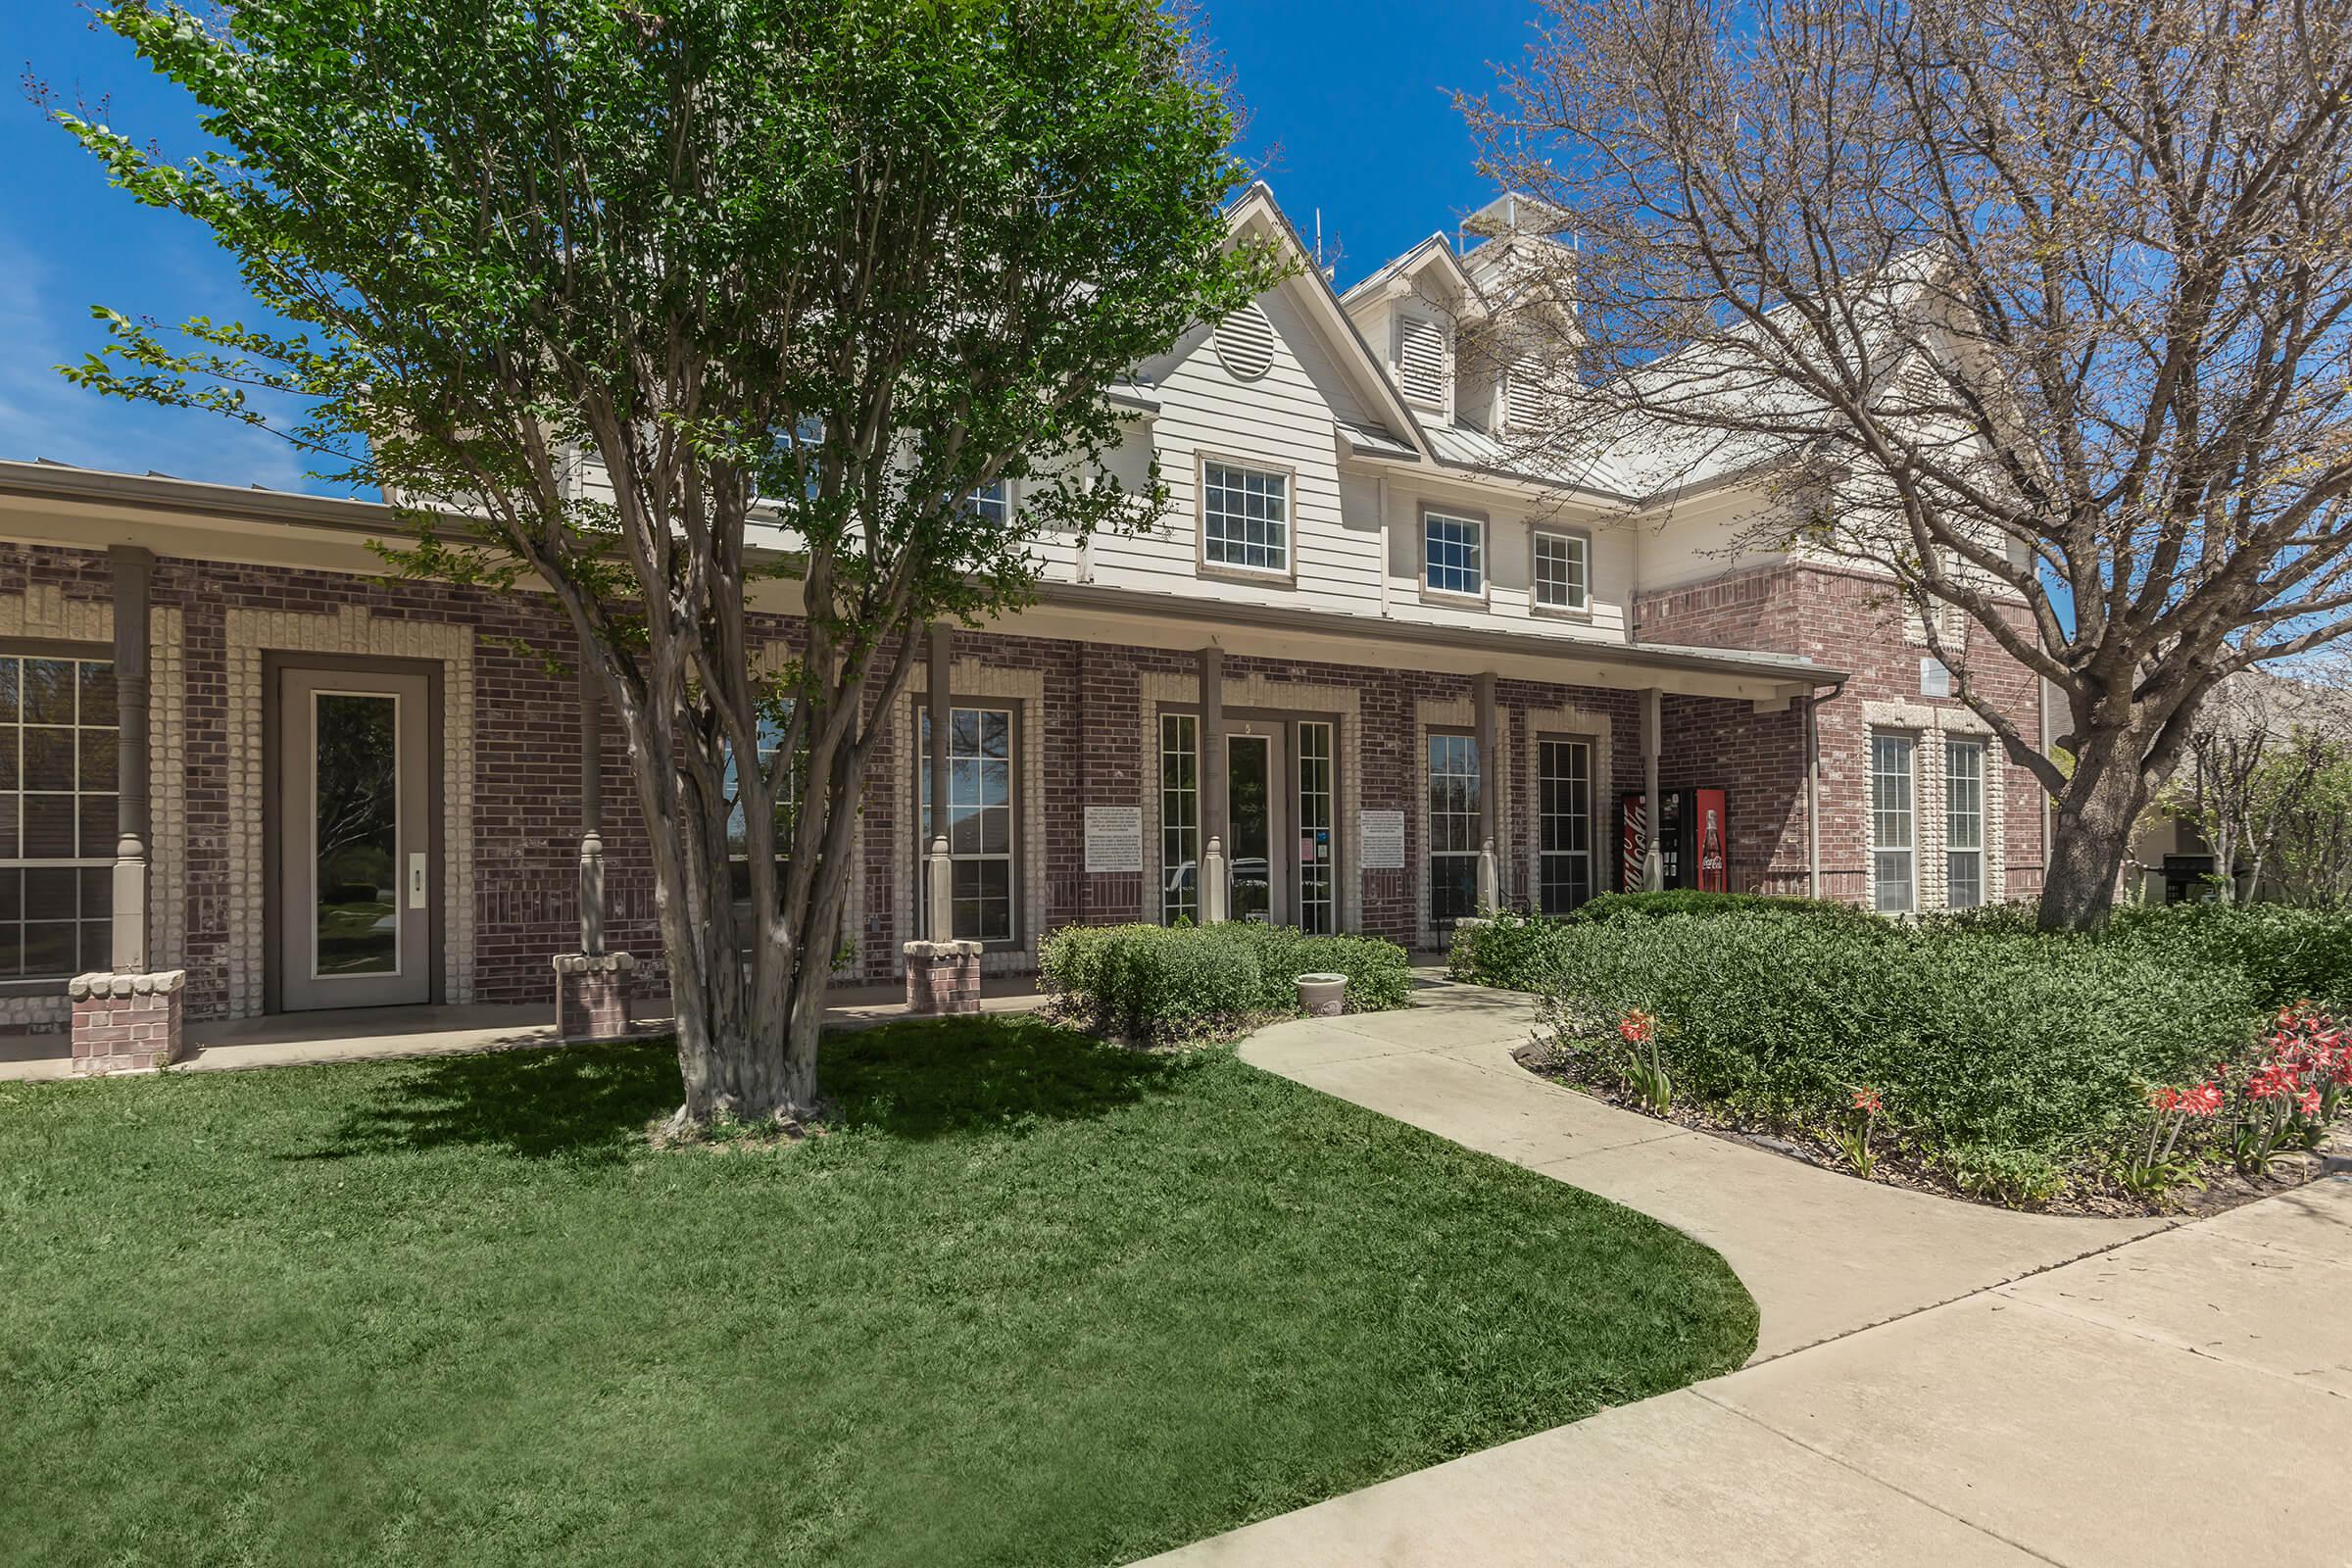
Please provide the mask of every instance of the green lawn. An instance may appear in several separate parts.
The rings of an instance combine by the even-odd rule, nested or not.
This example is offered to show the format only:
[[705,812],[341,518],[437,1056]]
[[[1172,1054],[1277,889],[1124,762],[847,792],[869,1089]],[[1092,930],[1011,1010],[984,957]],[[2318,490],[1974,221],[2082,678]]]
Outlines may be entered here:
[[28,1562],[551,1563],[1097,1563],[1144,1554],[1732,1368],[1753,1346],[1755,1307],[1714,1253],[1633,1212],[1250,1068],[1227,1053],[1143,1057],[1033,1021],[892,1026],[829,1044],[823,1069],[846,1129],[789,1150],[649,1152],[642,1129],[677,1093],[666,1048],[625,1047],[0,1089],[0,1557]]

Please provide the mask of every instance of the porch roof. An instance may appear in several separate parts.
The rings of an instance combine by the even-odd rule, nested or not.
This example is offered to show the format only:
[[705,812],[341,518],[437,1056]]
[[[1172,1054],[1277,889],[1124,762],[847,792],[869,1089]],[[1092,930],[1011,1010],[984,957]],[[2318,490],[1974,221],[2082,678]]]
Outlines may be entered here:
[[[1778,702],[1846,681],[1849,673],[1795,655],[1591,638],[1493,624],[1433,624],[1291,604],[1262,606],[1130,588],[1049,580],[1019,629],[1033,634],[1175,648],[1224,640],[1235,653],[1257,652],[1393,667],[1402,659],[1418,659],[1424,667],[1466,672],[1486,668],[1525,678],[1621,688],[1657,685],[1673,691]],[[159,473],[133,474],[53,463],[0,460],[0,536],[26,537],[9,518],[42,505],[71,507],[74,514],[39,538],[80,548],[145,543],[164,553],[196,559],[283,564],[381,575],[385,565],[364,546],[396,530],[392,510],[379,502],[186,480]]]

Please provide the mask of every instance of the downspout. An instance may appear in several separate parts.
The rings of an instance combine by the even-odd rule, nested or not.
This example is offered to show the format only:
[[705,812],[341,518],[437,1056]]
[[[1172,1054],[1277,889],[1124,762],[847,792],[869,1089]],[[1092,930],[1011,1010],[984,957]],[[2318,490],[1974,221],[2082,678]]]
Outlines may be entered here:
[[1817,688],[1803,699],[1804,726],[1804,763],[1807,821],[1807,857],[1808,896],[1817,901],[1822,898],[1820,848],[1820,758],[1817,710],[1821,702],[1835,699],[1843,692],[1843,682],[1830,688],[1828,699],[1823,698]]

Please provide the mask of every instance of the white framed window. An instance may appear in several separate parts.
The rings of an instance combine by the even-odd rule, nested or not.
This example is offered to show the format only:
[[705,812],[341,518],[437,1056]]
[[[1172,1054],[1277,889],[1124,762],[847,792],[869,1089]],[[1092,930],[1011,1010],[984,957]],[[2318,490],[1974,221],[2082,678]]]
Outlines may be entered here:
[[1945,820],[1946,903],[1950,908],[1975,908],[1984,903],[1985,882],[1984,867],[1985,746],[1982,740],[1951,738],[1945,742]]
[[1199,863],[1200,852],[1200,804],[1198,716],[1190,713],[1167,712],[1160,715],[1160,763],[1162,924],[1175,925],[1179,920],[1199,922]]
[[1476,913],[1482,777],[1476,738],[1468,733],[1431,732],[1427,738],[1427,780],[1429,920],[1433,929],[1445,929],[1459,919]]
[[1214,458],[1202,462],[1201,480],[1202,558],[1209,564],[1272,573],[1287,573],[1290,569],[1289,495],[1290,477],[1286,472],[1253,468]]
[[1424,514],[1425,587],[1431,592],[1477,598],[1485,595],[1485,523],[1479,518],[1433,513]]
[[1589,609],[1590,577],[1590,541],[1586,534],[1538,529],[1533,536],[1533,559],[1531,575],[1535,607],[1545,611],[1580,612]]
[[112,867],[120,829],[117,790],[118,725],[113,662],[66,655],[57,657],[0,656],[0,979],[64,979],[111,965]]
[[1539,908],[1544,914],[1566,914],[1592,897],[1592,786],[1591,744],[1583,740],[1546,738],[1538,743],[1538,806],[1540,840]]
[[[724,764],[722,788],[730,805],[728,832],[729,869],[732,899],[746,947],[759,938],[752,917],[747,817],[741,798],[741,780],[735,756],[730,748]],[[790,860],[798,799],[798,767],[786,772],[774,808],[774,855],[777,894],[780,900]],[[773,765],[782,747],[790,708],[780,712],[760,712],[756,739],[759,768],[763,773]]]
[[1396,364],[1399,388],[1406,400],[1440,410],[1445,407],[1447,378],[1447,332],[1443,324],[1426,317],[1401,312],[1396,315]]
[[1874,907],[1883,912],[1909,913],[1917,908],[1915,823],[1915,739],[1908,735],[1881,732],[1872,734],[1870,771]]
[[1009,486],[1006,480],[1000,478],[974,492],[966,505],[967,512],[993,525],[1001,526],[1007,520],[1010,511]]
[[1297,924],[1311,935],[1336,932],[1336,854],[1334,727],[1329,721],[1301,721],[1297,725],[1298,831],[1299,840]]
[[[956,940],[1007,943],[1015,939],[1014,912],[1017,887],[1014,823],[1014,721],[1009,709],[959,706],[951,709],[948,728],[949,807],[946,828],[952,863],[953,933]],[[938,834],[932,803],[930,759],[934,736],[928,708],[921,713],[917,759],[920,844],[926,848]],[[928,877],[918,877],[923,899],[928,899]]]

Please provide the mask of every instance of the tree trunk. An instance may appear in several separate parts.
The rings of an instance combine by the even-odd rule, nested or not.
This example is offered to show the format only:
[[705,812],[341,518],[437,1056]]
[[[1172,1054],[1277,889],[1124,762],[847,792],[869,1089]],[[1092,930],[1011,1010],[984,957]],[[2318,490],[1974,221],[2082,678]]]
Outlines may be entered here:
[[2128,729],[2092,731],[2077,755],[2076,766],[2056,804],[2054,833],[2038,913],[2038,925],[2043,931],[2098,929],[2105,924],[2111,912],[2131,834],[2150,795],[2139,766],[2144,752],[2137,735]]

